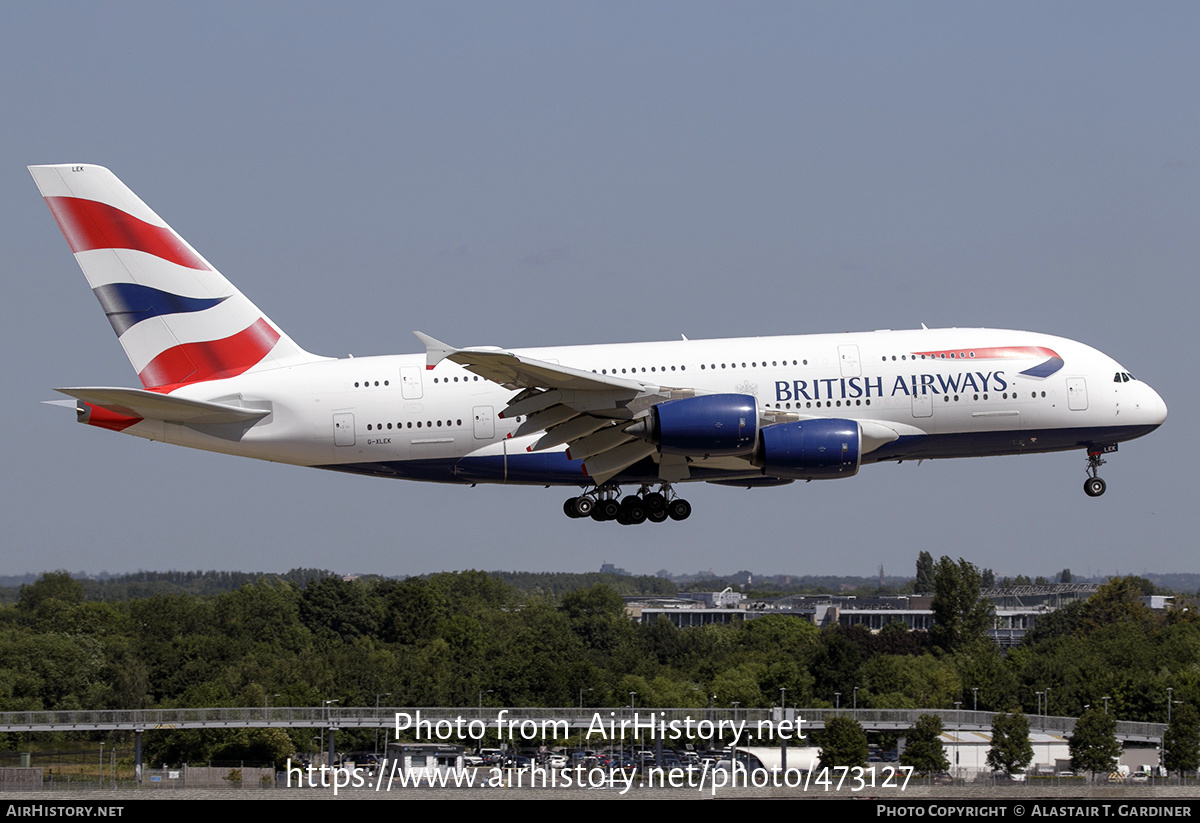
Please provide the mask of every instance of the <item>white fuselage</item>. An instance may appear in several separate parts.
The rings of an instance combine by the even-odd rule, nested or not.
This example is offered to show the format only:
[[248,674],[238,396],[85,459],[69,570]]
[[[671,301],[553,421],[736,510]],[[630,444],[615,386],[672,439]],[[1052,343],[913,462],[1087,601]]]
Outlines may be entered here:
[[[897,433],[898,439],[862,456],[864,462],[1054,451],[1120,442],[1149,433],[1165,419],[1166,405],[1151,387],[1130,377],[1124,368],[1105,354],[1075,341],[1035,333],[984,329],[943,329],[595,345],[520,350],[514,353],[581,370],[697,392],[751,394],[762,408],[811,417],[883,422]],[[125,429],[126,433],[197,448],[292,464],[422,480],[589,485],[588,477],[572,468],[561,446],[538,454],[526,451],[539,435],[512,436],[522,421],[497,416],[516,394],[445,359],[428,370],[423,354],[329,360],[184,386],[173,393],[180,397],[269,408],[271,413],[248,428],[191,426],[147,420]],[[730,458],[700,458],[696,481],[761,476],[762,472]],[[1061,357],[1061,365],[1045,377],[1026,373],[1037,366],[1045,349]]]

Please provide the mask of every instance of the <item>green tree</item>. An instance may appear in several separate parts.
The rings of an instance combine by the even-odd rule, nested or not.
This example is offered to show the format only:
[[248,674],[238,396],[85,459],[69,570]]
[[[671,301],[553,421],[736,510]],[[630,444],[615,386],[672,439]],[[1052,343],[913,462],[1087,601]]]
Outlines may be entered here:
[[1072,768],[1077,771],[1087,770],[1093,774],[1100,773],[1108,773],[1114,770],[1122,749],[1115,735],[1116,727],[1115,715],[1106,715],[1102,709],[1093,707],[1086,710],[1078,719],[1069,742]]
[[916,772],[924,774],[936,774],[948,771],[950,765],[940,738],[943,731],[941,716],[929,714],[922,714],[907,732],[904,752],[900,756],[900,761],[903,766],[912,767]]
[[34,584],[20,585],[18,608],[24,611],[33,612],[44,602],[54,600],[66,604],[77,604],[85,601],[85,592],[83,584],[72,578],[69,572],[62,570],[55,572],[45,572]]
[[992,745],[987,756],[987,764],[996,770],[1001,770],[1010,775],[1024,770],[1033,759],[1033,751],[1029,738],[1029,722],[1019,709],[1011,713],[999,713],[994,719],[992,729]]
[[1112,578],[1098,589],[1096,593],[1085,601],[1082,610],[1084,631],[1089,632],[1126,621],[1135,622],[1148,631],[1152,629],[1157,619],[1142,598],[1153,594],[1153,584],[1143,578],[1131,576]]
[[868,740],[862,726],[855,720],[845,717],[832,717],[826,724],[821,750],[820,765],[824,767],[846,766],[851,767],[866,765],[869,754]]
[[1200,767],[1200,716],[1192,705],[1184,704],[1173,712],[1171,722],[1168,726],[1163,740],[1163,764],[1167,770],[1179,772],[1181,776],[1186,773],[1194,774]]
[[916,566],[916,579],[914,583],[914,589],[916,593],[921,594],[928,593],[934,591],[934,562],[930,553],[922,550],[919,554]]
[[992,624],[994,607],[991,601],[980,597],[981,585],[981,576],[977,567],[961,558],[957,564],[948,557],[943,556],[938,562],[934,570],[934,594],[932,605],[934,623],[931,633],[935,645],[946,651],[952,651],[966,647],[986,638],[986,634]]
[[348,581],[338,577],[325,577],[309,583],[299,598],[299,615],[301,620],[313,633],[328,636],[338,636],[344,639],[377,634],[380,623],[377,605],[369,596],[366,586],[361,581]]

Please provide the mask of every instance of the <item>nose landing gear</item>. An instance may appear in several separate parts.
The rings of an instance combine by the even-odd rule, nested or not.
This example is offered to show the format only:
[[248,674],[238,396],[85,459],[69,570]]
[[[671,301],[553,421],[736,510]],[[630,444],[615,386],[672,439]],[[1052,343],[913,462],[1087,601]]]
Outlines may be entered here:
[[1107,451],[1115,450],[1115,446],[1111,448],[1101,447],[1089,447],[1087,454],[1087,471],[1089,475],[1084,485],[1085,494],[1090,497],[1098,497],[1104,494],[1106,490],[1106,482],[1098,476],[1099,467],[1107,463],[1101,456]]

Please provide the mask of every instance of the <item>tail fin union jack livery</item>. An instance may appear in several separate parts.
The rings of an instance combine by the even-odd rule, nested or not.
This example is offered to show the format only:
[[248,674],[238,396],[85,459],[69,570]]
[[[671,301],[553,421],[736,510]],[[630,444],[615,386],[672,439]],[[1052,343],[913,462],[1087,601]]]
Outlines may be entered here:
[[78,419],[85,424],[198,449],[354,473],[436,482],[554,485],[578,489],[562,505],[567,516],[631,524],[686,519],[692,507],[675,489],[688,481],[747,487],[852,477],[864,463],[1080,450],[1087,455],[1085,491],[1095,498],[1106,490],[1097,470],[1118,444],[1148,434],[1165,421],[1166,405],[1156,392],[1107,355],[1072,340],[1029,332],[986,329],[944,329],[576,346],[534,349],[458,348],[416,331],[426,350],[419,354],[338,359],[313,355],[300,347],[112,173],[101,166],[65,164],[29,169],[139,379],[142,388],[80,387],[57,390],[76,399]]

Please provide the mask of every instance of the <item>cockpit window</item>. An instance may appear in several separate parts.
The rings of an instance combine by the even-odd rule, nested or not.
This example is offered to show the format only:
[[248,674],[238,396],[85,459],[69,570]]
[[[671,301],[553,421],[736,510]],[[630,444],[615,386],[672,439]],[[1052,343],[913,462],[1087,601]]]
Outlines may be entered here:
[[1114,382],[1119,383],[1129,382],[1136,380],[1131,374],[1123,372],[1117,372],[1114,377]]

